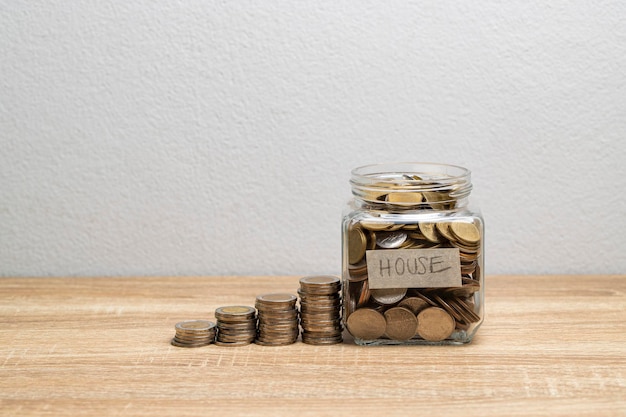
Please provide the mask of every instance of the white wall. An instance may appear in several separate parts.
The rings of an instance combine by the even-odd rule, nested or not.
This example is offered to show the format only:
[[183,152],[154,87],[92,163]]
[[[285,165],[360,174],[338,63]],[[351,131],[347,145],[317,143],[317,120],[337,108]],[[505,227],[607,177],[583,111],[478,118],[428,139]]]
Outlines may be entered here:
[[626,261],[626,1],[483,1],[479,2],[293,1],[0,1],[0,275],[302,274],[340,273],[340,214],[350,194],[348,183],[350,168],[367,163],[403,160],[448,162],[473,170],[474,194],[487,220],[487,273],[625,273]]

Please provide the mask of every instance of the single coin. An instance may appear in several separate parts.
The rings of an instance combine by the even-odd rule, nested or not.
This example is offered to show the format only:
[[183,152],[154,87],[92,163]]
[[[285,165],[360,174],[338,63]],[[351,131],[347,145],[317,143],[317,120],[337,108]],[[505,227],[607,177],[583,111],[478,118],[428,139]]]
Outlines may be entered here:
[[392,203],[396,203],[417,204],[423,202],[423,197],[421,193],[417,192],[394,192],[387,195],[386,201]]
[[429,191],[425,191],[422,193],[425,201],[428,202],[431,207],[436,210],[442,210],[446,208],[446,203],[450,201],[451,199],[449,195],[445,193],[439,192]]
[[455,328],[455,321],[444,309],[437,307],[430,307],[423,310],[418,314],[417,319],[418,323],[417,330],[418,335],[427,341],[436,342],[443,341],[451,335]]
[[180,322],[175,325],[175,329],[178,331],[189,331],[193,332],[202,331],[208,331],[215,328],[215,323],[210,321],[202,320],[192,320]]
[[381,232],[376,236],[378,236],[377,245],[382,248],[387,249],[391,249],[398,248],[404,243],[407,238],[407,234],[403,232],[397,231],[395,232]]
[[386,222],[365,221],[361,221],[359,224],[364,228],[368,230],[374,231],[378,231],[389,230],[389,228],[393,228],[395,225],[394,223]]
[[387,289],[369,289],[372,298],[377,302],[381,304],[388,305],[394,304],[400,301],[405,297],[407,290],[406,288],[391,288]]
[[446,239],[449,241],[454,241],[455,239],[454,237],[449,230],[450,222],[445,222],[441,221],[436,223],[436,228],[440,235],[441,235]]
[[411,310],[403,307],[394,307],[384,312],[384,316],[386,321],[386,326],[385,335],[391,339],[401,341],[409,340],[415,335],[418,323],[416,316]]
[[480,231],[473,223],[457,221],[451,223],[449,227],[450,231],[456,238],[464,243],[469,244],[474,244],[480,242]]
[[379,338],[384,334],[386,326],[385,316],[375,310],[367,308],[361,308],[353,312],[348,318],[346,324],[349,331],[356,338],[367,340],[371,340]]
[[297,298],[294,294],[281,293],[270,293],[256,296],[256,302],[260,305],[269,309],[278,308],[284,308],[284,305],[290,306],[295,305]]
[[422,299],[418,297],[407,297],[401,301],[398,305],[398,307],[403,307],[409,309],[415,315],[416,315],[425,308],[429,307],[429,303]]
[[360,291],[356,294],[358,294],[357,303],[357,307],[358,307],[362,306],[368,302],[371,296],[371,292],[369,288],[369,280],[365,280],[361,282],[362,284]]
[[420,230],[424,237],[429,241],[433,243],[438,243],[441,241],[439,236],[436,230],[435,223],[423,222],[419,224],[419,226]]
[[367,249],[370,250],[375,250],[376,248],[376,232],[374,231],[368,231],[368,236],[367,241],[368,241],[367,245]]
[[223,306],[225,307],[220,307],[215,310],[215,315],[218,320],[225,318],[249,319],[254,317],[257,311],[253,308],[248,306]]
[[367,245],[367,239],[362,229],[358,227],[352,227],[348,232],[348,258],[350,264],[355,264],[359,262],[364,256],[366,251]]

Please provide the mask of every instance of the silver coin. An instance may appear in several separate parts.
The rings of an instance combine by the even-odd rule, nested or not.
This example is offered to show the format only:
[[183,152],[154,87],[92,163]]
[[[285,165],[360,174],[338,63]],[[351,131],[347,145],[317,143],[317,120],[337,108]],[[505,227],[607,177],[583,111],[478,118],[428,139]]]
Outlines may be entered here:
[[380,233],[376,236],[378,237],[377,244],[380,247],[386,249],[392,249],[400,247],[407,239],[407,234],[403,232],[395,231],[397,232]]
[[391,288],[389,289],[370,289],[370,295],[377,303],[385,305],[389,305],[394,304],[402,300],[406,294],[407,290],[406,288]]

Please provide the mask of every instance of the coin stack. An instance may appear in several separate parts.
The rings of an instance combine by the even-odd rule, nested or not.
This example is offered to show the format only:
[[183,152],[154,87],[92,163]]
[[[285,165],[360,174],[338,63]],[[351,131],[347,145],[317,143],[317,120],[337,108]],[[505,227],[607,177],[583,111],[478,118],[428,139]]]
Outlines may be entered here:
[[255,343],[266,346],[275,346],[288,345],[296,342],[299,335],[298,312],[296,306],[297,296],[290,294],[276,293],[257,295],[255,307],[258,309],[258,328],[257,337]]
[[214,342],[216,333],[216,326],[214,322],[203,320],[182,321],[175,325],[176,332],[175,337],[171,340],[171,344],[178,347],[200,347],[208,345]]
[[341,343],[343,328],[341,322],[341,283],[338,277],[331,276],[311,276],[301,278],[298,293],[300,297],[300,315],[302,330],[302,341],[308,344],[317,345]]
[[256,310],[248,306],[225,306],[215,309],[215,316],[217,320],[217,326],[218,332],[215,344],[219,346],[245,346],[255,341],[257,328],[256,317]]

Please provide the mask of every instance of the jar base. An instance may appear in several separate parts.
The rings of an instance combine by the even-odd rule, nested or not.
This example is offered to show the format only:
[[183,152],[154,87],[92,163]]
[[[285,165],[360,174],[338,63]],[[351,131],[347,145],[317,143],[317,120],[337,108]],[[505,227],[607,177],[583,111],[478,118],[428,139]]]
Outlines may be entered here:
[[354,338],[355,344],[362,346],[372,346],[395,345],[430,345],[434,346],[451,345],[465,345],[470,343],[473,339],[473,335],[468,334],[465,330],[455,332],[448,338],[441,341],[428,341],[421,338],[415,338],[403,341],[379,338],[381,339],[367,340],[356,338]]

